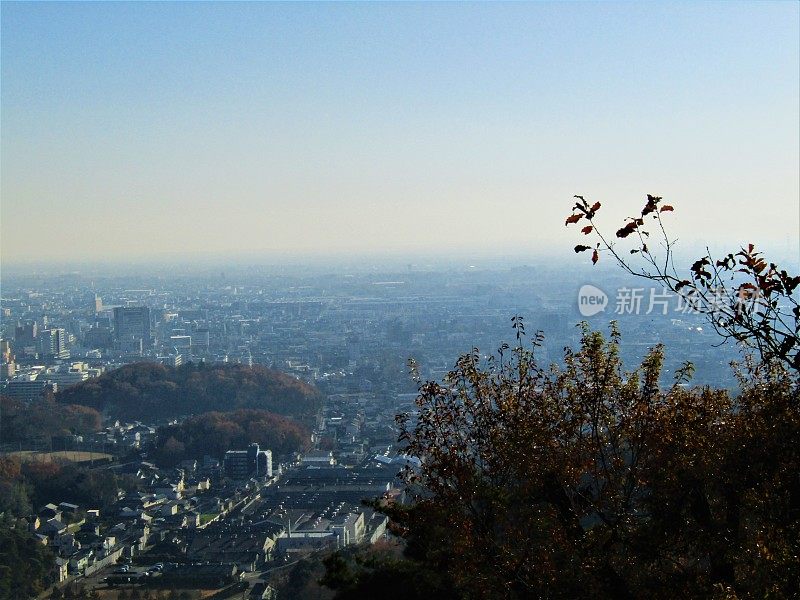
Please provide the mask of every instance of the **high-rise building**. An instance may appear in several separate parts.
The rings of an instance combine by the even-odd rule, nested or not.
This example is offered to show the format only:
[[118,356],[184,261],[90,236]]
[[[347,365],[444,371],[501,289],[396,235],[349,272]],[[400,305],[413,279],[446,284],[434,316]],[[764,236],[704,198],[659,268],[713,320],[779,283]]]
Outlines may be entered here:
[[39,351],[45,357],[59,359],[65,359],[70,357],[68,346],[68,335],[65,329],[59,328],[45,329],[40,331],[38,337]]
[[114,345],[110,328],[96,325],[88,329],[84,334],[84,339],[83,344],[88,348],[108,349]]
[[271,450],[260,450],[258,443],[252,443],[248,445],[248,449],[243,451],[231,450],[227,451],[224,456],[224,468],[226,475],[234,479],[244,479],[253,475],[263,477],[272,477],[273,471]]
[[156,358],[157,362],[168,366],[175,367],[180,367],[183,363],[183,357],[176,347],[171,353],[160,355]]
[[2,362],[0,362],[0,379],[5,380],[12,378],[15,374],[16,371],[15,358],[12,352],[11,343],[7,340],[0,340],[0,354],[2,354]]
[[2,357],[2,362],[6,363],[13,359],[12,353],[11,344],[8,340],[0,339],[0,354]]
[[191,345],[199,348],[207,352],[209,348],[210,342],[210,334],[208,328],[196,328],[191,333]]
[[23,376],[18,376],[8,382],[6,389],[4,393],[13,398],[29,402],[38,399],[49,390],[55,393],[58,391],[57,383],[48,381],[45,377],[39,378],[34,375],[27,375]]
[[131,339],[141,341],[143,346],[148,347],[152,345],[151,332],[150,309],[146,307],[115,307],[114,312],[115,334],[117,340],[120,341]]
[[18,348],[21,348],[34,345],[38,334],[38,324],[34,321],[26,324],[18,324],[15,329],[15,341]]

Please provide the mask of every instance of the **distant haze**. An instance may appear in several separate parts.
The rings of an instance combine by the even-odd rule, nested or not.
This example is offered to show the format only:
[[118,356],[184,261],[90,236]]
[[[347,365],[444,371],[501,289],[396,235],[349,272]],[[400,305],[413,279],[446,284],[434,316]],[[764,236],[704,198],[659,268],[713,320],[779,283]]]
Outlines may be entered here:
[[538,252],[560,248],[569,256],[576,232],[563,226],[574,193],[604,203],[610,222],[639,208],[646,193],[663,195],[677,210],[670,218],[673,232],[688,242],[753,241],[785,251],[797,249],[800,193],[800,16],[798,3],[527,3],[523,4],[3,3],[2,10],[2,170],[0,227],[2,263],[187,259],[194,257],[451,252]]

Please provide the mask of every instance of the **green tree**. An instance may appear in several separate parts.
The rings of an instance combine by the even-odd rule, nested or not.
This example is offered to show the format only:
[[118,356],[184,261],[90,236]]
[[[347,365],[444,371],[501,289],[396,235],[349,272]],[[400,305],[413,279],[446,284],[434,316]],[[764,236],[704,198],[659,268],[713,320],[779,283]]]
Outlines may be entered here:
[[54,557],[51,551],[40,543],[37,539],[26,531],[12,527],[3,522],[0,526],[0,600],[17,600],[21,597],[25,598],[38,595],[51,583],[51,574]]
[[292,568],[289,574],[287,584],[287,591],[293,596],[299,595],[310,582],[313,576],[313,564],[307,560],[301,560]]
[[376,553],[372,550],[357,549],[335,552],[324,559],[325,574],[319,583],[337,591],[337,598],[383,598],[387,600],[427,600],[431,598],[446,600],[457,598],[450,580],[445,574],[436,572],[424,564],[413,560],[400,559],[390,554]]
[[20,481],[12,482],[0,481],[0,512],[5,512],[17,517],[24,517],[30,515],[32,511],[32,506],[29,497],[29,490],[27,485]]

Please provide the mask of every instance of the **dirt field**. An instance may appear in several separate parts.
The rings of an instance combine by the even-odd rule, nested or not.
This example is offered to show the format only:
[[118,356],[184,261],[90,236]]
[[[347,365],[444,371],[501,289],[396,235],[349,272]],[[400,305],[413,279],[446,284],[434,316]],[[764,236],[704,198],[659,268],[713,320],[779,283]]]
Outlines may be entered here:
[[[193,600],[197,599],[198,600],[205,599],[214,594],[219,590],[205,590],[189,589],[191,590],[177,589],[178,592],[188,591]],[[101,600],[117,600],[119,596],[119,593],[122,588],[118,588],[114,589],[96,589]],[[152,597],[156,599],[163,598],[167,598],[170,592],[165,590],[160,590],[161,596],[157,595],[158,591],[154,590],[150,591]],[[144,594],[144,588],[138,588],[140,596]],[[129,594],[131,588],[125,588],[126,592]]]
[[72,451],[42,452],[31,451],[8,452],[8,456],[16,456],[25,461],[30,461],[49,462],[54,460],[61,461],[67,461],[79,463],[104,462],[111,460],[112,455],[96,452]]

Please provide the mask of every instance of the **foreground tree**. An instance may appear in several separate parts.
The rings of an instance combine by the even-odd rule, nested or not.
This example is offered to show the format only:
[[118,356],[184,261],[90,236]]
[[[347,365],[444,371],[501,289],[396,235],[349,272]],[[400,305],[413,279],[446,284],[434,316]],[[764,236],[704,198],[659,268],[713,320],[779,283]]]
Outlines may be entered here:
[[[583,221],[582,234],[599,236],[594,248],[579,244],[575,252],[591,251],[593,264],[607,252],[629,273],[658,282],[693,304],[725,338],[733,338],[754,353],[736,367],[739,393],[689,386],[692,367],[685,364],[668,387],[661,384],[664,347],[655,346],[635,370],[626,371],[619,357],[620,333],[612,322],[609,338],[583,325],[580,348],[566,351],[562,367],[544,367],[536,361],[539,333],[528,343],[522,320],[513,318],[517,341],[484,362],[477,348],[461,357],[443,382],[420,381],[416,413],[397,416],[406,453],[419,459],[420,468],[406,471],[410,505],[375,505],[391,516],[393,530],[407,541],[406,554],[419,575],[435,572],[443,590],[435,593],[464,598],[636,598],[643,597],[792,598],[800,596],[800,435],[798,306],[795,294],[800,280],[766,260],[750,245],[717,261],[707,255],[693,264],[688,278],[679,277],[673,265],[673,241],[667,235],[660,216],[673,208],[648,195],[647,205],[617,231],[616,238],[637,240],[627,254],[644,258],[640,267],[629,262],[622,248],[597,229],[596,216],[601,206],[579,197],[567,225]],[[329,560],[328,571],[344,597],[366,597],[367,583],[401,569],[380,572],[350,565],[342,556]],[[645,219],[652,219],[662,236],[661,254],[651,251]]]
[[619,357],[620,336],[613,323],[609,340],[584,326],[579,350],[566,352],[563,368],[542,369],[535,360],[536,338],[531,347],[525,346],[521,320],[515,319],[519,343],[482,365],[478,351],[462,356],[443,383],[421,382],[417,417],[399,416],[406,452],[421,459],[421,469],[406,473],[415,502],[411,508],[395,507],[387,509],[412,551],[433,567],[447,571],[463,597],[516,597],[613,598],[697,596],[790,597],[800,592],[800,425],[796,384],[786,372],[752,365],[740,371],[741,393],[736,399],[724,391],[684,386],[691,369],[687,365],[668,389],[659,388],[664,349],[655,347],[636,370],[626,373]]
[[648,195],[645,204],[636,216],[628,217],[613,237],[603,231],[597,219],[601,206],[600,202],[589,203],[583,196],[578,196],[565,225],[580,226],[582,234],[598,238],[593,247],[580,244],[574,247],[576,253],[591,251],[591,262],[596,265],[602,254],[607,254],[625,271],[632,275],[650,280],[679,295],[687,305],[708,317],[708,321],[723,339],[732,339],[754,350],[763,363],[777,362],[795,371],[800,370],[800,304],[797,293],[800,283],[800,275],[792,275],[764,257],[752,243],[714,259],[709,250],[691,265],[688,277],[680,276],[674,264],[675,240],[667,233],[662,216],[674,210],[673,206],[663,203],[661,197]]
[[342,600],[354,600],[370,598],[381,598],[385,600],[428,600],[433,597],[439,600],[456,600],[459,596],[447,573],[435,571],[428,563],[400,557],[395,549],[377,544],[367,549],[361,548],[347,548],[329,555],[324,559],[325,575],[320,581],[321,584],[337,591],[336,598]]
[[52,566],[54,558],[52,552],[26,531],[11,524],[3,518],[0,522],[0,600],[18,600],[22,598],[34,597],[44,591],[51,581]]

